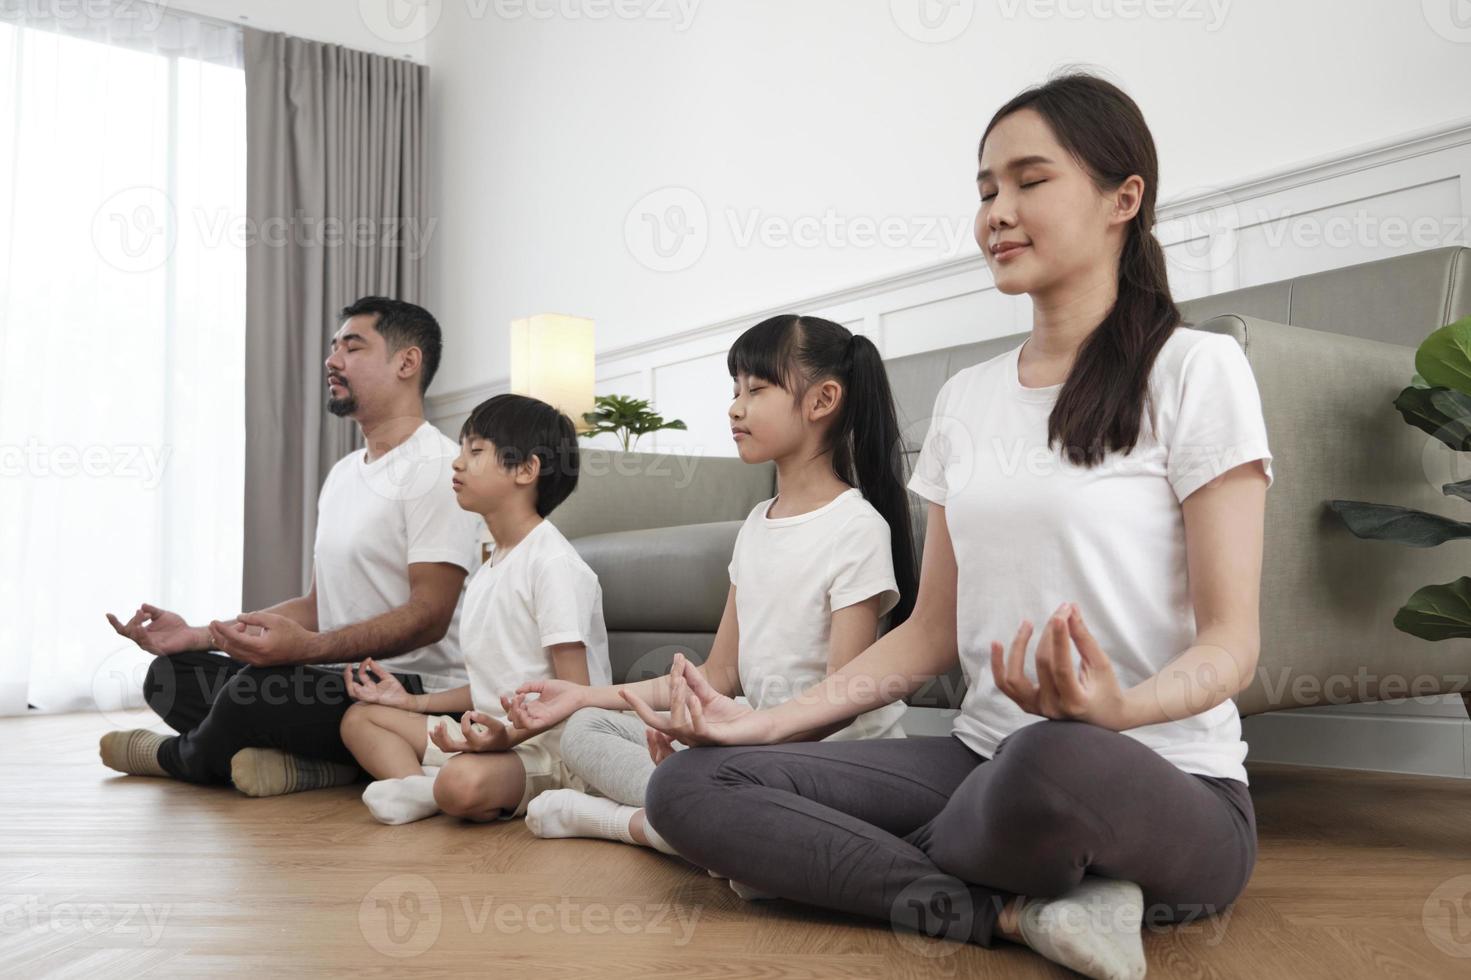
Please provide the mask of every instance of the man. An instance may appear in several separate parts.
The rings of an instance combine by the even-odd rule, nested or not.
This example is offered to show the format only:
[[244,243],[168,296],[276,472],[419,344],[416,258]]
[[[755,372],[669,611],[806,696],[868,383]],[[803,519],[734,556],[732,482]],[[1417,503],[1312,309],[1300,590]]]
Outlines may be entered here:
[[180,735],[166,736],[145,729],[109,732],[99,744],[103,763],[120,772],[235,786],[249,796],[266,796],[353,782],[360,771],[339,737],[340,720],[350,705],[343,665],[370,657],[390,661],[399,680],[413,693],[431,693],[467,683],[458,641],[458,619],[466,574],[476,566],[479,518],[458,506],[450,481],[458,446],[424,420],[423,396],[441,360],[440,326],[427,311],[410,303],[366,296],[344,310],[325,362],[330,412],[357,421],[367,446],[335,463],[319,493],[312,586],[306,594],[262,610],[195,628],[173,613],[145,603],[126,624],[107,614],[115,629],[155,656],[144,682],[145,699]]

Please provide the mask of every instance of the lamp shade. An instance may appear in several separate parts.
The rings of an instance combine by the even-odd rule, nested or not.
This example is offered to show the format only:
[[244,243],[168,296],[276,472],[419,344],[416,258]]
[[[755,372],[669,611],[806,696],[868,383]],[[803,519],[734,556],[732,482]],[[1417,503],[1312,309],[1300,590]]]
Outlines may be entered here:
[[511,391],[547,402],[570,417],[579,433],[589,428],[582,416],[595,410],[595,353],[593,320],[560,314],[539,314],[513,321],[511,325]]

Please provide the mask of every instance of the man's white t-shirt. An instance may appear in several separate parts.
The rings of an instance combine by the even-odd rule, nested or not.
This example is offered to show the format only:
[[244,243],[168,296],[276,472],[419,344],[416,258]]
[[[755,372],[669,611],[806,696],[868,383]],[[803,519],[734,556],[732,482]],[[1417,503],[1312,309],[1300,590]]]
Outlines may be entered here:
[[[1047,443],[1047,420],[1063,385],[1026,389],[1018,379],[1020,347],[957,373],[942,387],[909,487],[923,498],[944,506],[957,564],[957,622],[960,659],[968,690],[952,731],[973,750],[989,758],[1006,735],[1043,718],[1026,713],[995,686],[990,667],[990,644],[996,640],[1007,650],[1024,617],[1039,629],[1063,601],[1075,603],[1125,689],[1148,678],[1193,644],[1197,628],[1189,591],[1182,503],[1190,494],[1234,466],[1260,459],[1271,486],[1271,459],[1256,381],[1240,344],[1230,336],[1181,327],[1172,332],[1157,355],[1148,383],[1158,437],[1145,414],[1138,444],[1128,456],[1112,451],[1093,469],[1072,465]],[[1125,731],[1186,772],[1247,781],[1239,717],[1235,701],[1228,700],[1198,715]],[[1036,632],[1026,656],[1026,674],[1035,682]]]
[[[408,439],[370,463],[364,450],[355,451],[336,462],[320,490],[314,551],[318,626],[323,632],[372,619],[406,603],[410,597],[408,566],[415,563],[451,563],[471,572],[475,566],[481,517],[461,509],[452,490],[452,465],[459,447],[426,420]],[[464,685],[466,678],[458,637],[464,593],[463,586],[448,631],[440,641],[383,661],[393,672],[420,674],[426,691],[436,692]]]
[[[850,488],[822,507],[804,514],[780,518],[766,516],[776,497],[756,505],[739,531],[728,572],[735,587],[739,633],[738,668],[744,697],[757,709],[781,704],[827,676],[832,618],[835,611],[880,595],[879,614],[881,621],[899,602],[888,524],[857,488]],[[906,707],[901,700],[864,714],[825,740],[905,736],[899,721]]]
[[512,694],[526,681],[556,677],[549,646],[577,642],[585,644],[590,686],[611,685],[611,671],[600,584],[596,575],[554,524],[544,519],[517,544],[503,553],[498,549],[473,573],[467,586],[462,638],[474,709],[510,725],[499,697]]

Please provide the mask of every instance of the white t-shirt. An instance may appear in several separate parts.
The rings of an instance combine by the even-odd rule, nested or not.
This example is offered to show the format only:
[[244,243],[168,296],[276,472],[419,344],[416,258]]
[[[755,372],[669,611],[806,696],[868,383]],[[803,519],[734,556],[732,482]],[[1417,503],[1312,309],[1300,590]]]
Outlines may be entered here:
[[[1047,443],[1048,416],[1063,385],[1025,389],[1018,378],[1020,347],[957,373],[941,389],[909,488],[944,507],[957,563],[957,622],[960,659],[968,690],[952,730],[973,750],[990,758],[1002,738],[1042,717],[1025,713],[995,686],[990,667],[990,642],[1009,646],[1024,617],[1040,628],[1062,602],[1075,602],[1126,689],[1152,675],[1193,644],[1197,628],[1189,592],[1182,500],[1235,465],[1261,459],[1271,486],[1271,459],[1256,381],[1240,344],[1230,336],[1179,327],[1163,344],[1147,381],[1159,427],[1157,440],[1146,412],[1139,441],[1129,456],[1111,451],[1095,469],[1072,465]],[[1247,781],[1238,710],[1230,699],[1196,716],[1125,731],[1186,772]],[[1039,641],[1034,632],[1026,657],[1026,674],[1035,681],[1035,654]]]
[[[738,669],[744,697],[757,709],[781,704],[826,677],[833,612],[879,595],[881,619],[898,604],[899,595],[893,566],[889,525],[856,488],[850,488],[822,507],[804,514],[777,519],[766,516],[776,497],[755,506],[738,534],[729,571],[735,588],[739,632]],[[902,700],[856,717],[849,726],[827,737],[831,740],[905,736],[899,721],[906,707]]]
[[581,641],[586,647],[589,681],[593,687],[612,683],[600,584],[596,575],[552,522],[543,520],[516,545],[502,553],[497,550],[473,573],[467,586],[462,637],[474,708],[509,725],[499,699],[529,680],[555,678],[554,664],[548,646]]
[[[324,632],[374,618],[406,603],[410,596],[408,565],[416,563],[450,563],[470,571],[475,567],[480,517],[460,508],[451,487],[452,465],[459,447],[426,421],[408,439],[370,463],[363,449],[347,455],[333,466],[320,491],[314,551],[318,626]],[[448,631],[439,642],[382,661],[395,673],[417,673],[430,693],[464,685],[466,677],[458,640],[463,586]]]

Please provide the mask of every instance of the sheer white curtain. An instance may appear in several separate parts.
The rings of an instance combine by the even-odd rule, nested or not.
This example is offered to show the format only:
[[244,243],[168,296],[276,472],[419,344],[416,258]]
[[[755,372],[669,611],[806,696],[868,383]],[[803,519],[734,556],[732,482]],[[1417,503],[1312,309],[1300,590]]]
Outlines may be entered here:
[[105,611],[127,618],[145,601],[176,610],[195,623],[240,611],[244,422],[245,224],[245,98],[239,30],[135,2],[0,0],[0,714],[141,705],[137,690],[149,657],[110,629]]

